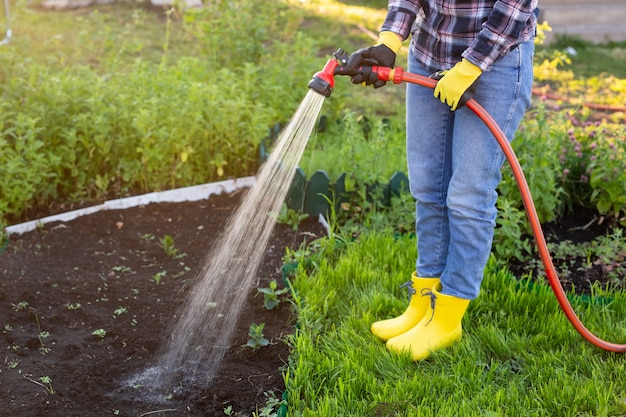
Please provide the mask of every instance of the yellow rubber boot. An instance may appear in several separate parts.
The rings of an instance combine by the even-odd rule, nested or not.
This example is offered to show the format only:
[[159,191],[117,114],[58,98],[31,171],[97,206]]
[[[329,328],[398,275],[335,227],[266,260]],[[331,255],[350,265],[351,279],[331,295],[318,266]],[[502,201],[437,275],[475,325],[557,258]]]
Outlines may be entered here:
[[462,319],[469,304],[469,300],[442,294],[438,291],[442,290],[439,283],[432,291],[429,298],[429,309],[423,319],[412,329],[387,341],[386,346],[389,351],[397,353],[409,351],[413,360],[418,361],[427,358],[431,352],[439,350],[462,338]]
[[418,278],[414,272],[411,279],[411,286],[414,291],[409,291],[412,295],[408,307],[400,316],[390,319],[375,322],[371,326],[371,331],[375,336],[384,342],[409,330],[418,324],[429,310],[431,298],[427,295],[422,295],[425,293],[430,294],[435,285],[439,284],[439,278]]

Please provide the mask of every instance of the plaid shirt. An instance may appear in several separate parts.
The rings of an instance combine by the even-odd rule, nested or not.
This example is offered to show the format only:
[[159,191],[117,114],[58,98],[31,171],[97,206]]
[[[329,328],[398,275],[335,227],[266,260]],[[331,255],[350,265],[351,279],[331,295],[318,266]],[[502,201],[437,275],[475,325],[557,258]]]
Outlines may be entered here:
[[463,57],[487,72],[497,60],[519,44],[532,38],[535,34],[536,17],[533,13],[539,0],[389,0],[387,17],[382,27],[382,31],[391,31],[406,39],[412,34],[411,46],[414,56],[428,69],[434,71],[452,68]]

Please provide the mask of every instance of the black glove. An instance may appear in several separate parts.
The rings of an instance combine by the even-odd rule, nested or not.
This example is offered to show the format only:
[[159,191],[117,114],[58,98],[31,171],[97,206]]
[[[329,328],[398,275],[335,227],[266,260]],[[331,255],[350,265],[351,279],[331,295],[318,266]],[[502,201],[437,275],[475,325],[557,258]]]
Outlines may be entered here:
[[385,85],[386,81],[379,80],[377,74],[371,71],[357,71],[359,67],[364,66],[370,67],[375,65],[385,67],[394,68],[396,57],[396,52],[400,49],[402,42],[394,32],[381,32],[378,43],[376,45],[360,49],[350,55],[350,57],[345,67],[347,73],[356,72],[351,78],[352,83],[357,84],[373,85],[375,89]]

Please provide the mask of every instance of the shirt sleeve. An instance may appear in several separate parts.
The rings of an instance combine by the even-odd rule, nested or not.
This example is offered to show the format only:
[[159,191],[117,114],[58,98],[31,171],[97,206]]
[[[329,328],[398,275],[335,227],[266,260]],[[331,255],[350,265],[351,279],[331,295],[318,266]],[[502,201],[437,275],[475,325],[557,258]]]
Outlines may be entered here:
[[537,5],[537,0],[497,0],[492,10],[477,37],[470,47],[463,53],[463,57],[479,67],[484,71],[488,71],[495,62],[502,57],[523,38],[528,36],[528,31],[535,26],[533,12]]
[[399,35],[405,40],[409,37],[413,22],[415,21],[418,10],[417,1],[397,0],[390,0],[388,3],[388,10],[386,18],[381,29],[383,31],[390,31]]

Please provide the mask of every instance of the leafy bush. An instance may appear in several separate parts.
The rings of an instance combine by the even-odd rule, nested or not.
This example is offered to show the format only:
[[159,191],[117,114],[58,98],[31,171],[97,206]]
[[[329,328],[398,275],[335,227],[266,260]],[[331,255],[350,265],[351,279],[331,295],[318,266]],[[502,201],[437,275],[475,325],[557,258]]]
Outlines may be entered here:
[[375,116],[370,117],[346,109],[340,119],[335,122],[327,122],[323,127],[323,131],[318,133],[303,157],[302,166],[305,171],[321,169],[326,171],[331,178],[338,178],[342,173],[347,172],[347,188],[352,189],[357,184],[370,184],[388,181],[392,174],[397,171],[406,171],[405,138],[403,121]]
[[[623,140],[625,130],[623,126],[605,121],[590,122],[580,118],[574,110],[547,109],[545,105],[541,104],[525,118],[513,144],[516,154],[524,171],[541,223],[552,221],[577,208],[586,208],[608,217],[613,226],[626,224],[626,195],[623,190],[626,179],[626,145]],[[529,249],[526,237],[530,234],[530,228],[523,213],[523,205],[509,165],[505,164],[502,181],[499,187],[500,197],[498,204],[500,211],[493,250],[506,260],[514,256],[520,260]]]
[[590,177],[589,181],[593,191],[591,196],[591,200],[596,206],[599,213],[605,215],[612,217],[614,222],[617,222],[623,226],[626,226],[626,193],[624,187],[626,183],[626,145],[624,142],[624,131],[621,137],[616,136],[612,138],[615,140],[602,142],[600,150],[597,154],[590,156],[592,160],[589,165],[588,170]]
[[[183,56],[169,65],[164,54],[160,63],[137,59],[129,72],[122,69],[115,57],[102,61],[97,69],[84,65],[55,67],[34,63],[20,51],[1,49],[0,142],[0,219],[19,215],[29,208],[44,207],[53,201],[93,200],[172,188],[254,174],[258,166],[258,145],[270,126],[279,120],[287,120],[306,92],[306,85],[313,71],[308,60],[314,42],[295,33],[296,27],[281,1],[267,2],[222,2],[210,3],[224,13],[219,33],[225,55]],[[189,36],[200,36],[209,48],[215,40],[210,26],[216,21],[209,9],[186,11],[186,26]],[[110,30],[100,34],[113,42],[124,42]],[[252,24],[256,25],[255,37],[248,32]],[[234,13],[242,19],[224,21]],[[302,89],[284,87],[298,84]],[[164,51],[168,51],[166,32]]]
[[[561,165],[558,156],[559,142],[561,142],[560,122],[549,119],[545,107],[541,106],[531,117],[527,117],[518,131],[512,145],[515,149],[516,155],[522,167],[531,192],[533,196],[540,221],[545,222],[553,220],[562,212],[562,198],[564,190],[559,182]],[[503,170],[503,178],[499,187],[501,198],[520,202],[519,192],[509,164],[505,163]],[[516,207],[523,208],[519,202]]]

